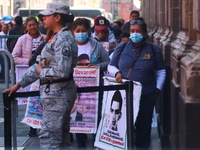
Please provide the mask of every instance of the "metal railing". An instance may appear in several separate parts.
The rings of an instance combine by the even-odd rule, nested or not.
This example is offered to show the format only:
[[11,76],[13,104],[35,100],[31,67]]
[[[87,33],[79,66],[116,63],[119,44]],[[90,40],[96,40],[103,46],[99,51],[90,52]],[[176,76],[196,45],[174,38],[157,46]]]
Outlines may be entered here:
[[[2,48],[6,49],[6,47],[8,51],[11,52],[12,50],[7,47],[7,40],[10,39],[17,39],[21,36],[23,35],[0,35],[0,48]],[[5,43],[4,44],[4,42],[5,42]],[[6,45],[6,46],[5,47],[5,45]]]
[[[133,149],[134,145],[134,133],[133,114],[133,82],[131,81],[126,81],[125,84],[121,85],[102,86],[84,87],[79,87],[77,90],[78,93],[97,92],[107,91],[118,90],[125,90],[126,92],[126,103],[129,105],[126,105],[127,119],[127,147],[129,150]],[[5,140],[5,150],[11,150],[13,146],[14,149],[17,149],[16,148],[13,142],[16,137],[13,137],[12,132],[13,129],[11,123],[12,119],[16,119],[17,118],[12,118],[12,114],[11,116],[13,110],[11,108],[12,103],[14,103],[16,97],[26,97],[39,96],[39,91],[33,91],[31,92],[20,92],[14,93],[10,98],[7,93],[3,93],[4,109],[4,115],[5,123],[4,121],[5,128],[4,126]]]
[[[17,150],[17,146],[16,127],[16,120],[18,112],[17,113],[18,107],[17,102],[14,98],[21,97],[26,97],[39,96],[39,91],[34,91],[30,92],[19,92],[15,93],[10,97],[9,98],[7,93],[3,93],[4,111],[4,142],[5,148],[6,150],[10,150],[12,149]],[[99,92],[115,90],[125,90],[126,92],[126,98],[127,104],[130,104],[126,106],[127,116],[127,148],[129,149],[133,149],[134,145],[134,134],[133,113],[133,83],[132,81],[128,81],[124,83],[126,84],[120,85],[104,86],[86,87],[78,88],[78,93],[95,92]],[[9,88],[9,85],[13,86],[16,82],[15,75],[15,69],[14,60],[11,54],[8,50],[2,49],[0,49],[0,54],[3,58],[5,63],[5,88]],[[0,36],[0,40],[2,38],[17,38],[21,35],[11,35],[7,36]],[[9,66],[10,63],[10,68]]]
[[[14,60],[11,54],[8,50],[2,49],[0,49],[0,54],[3,58],[5,65],[5,88],[9,88],[9,85],[14,85],[16,81],[15,76],[15,69]],[[16,147],[17,146],[16,133],[16,121],[18,105],[17,105],[16,101],[12,101],[14,102],[10,103],[10,108],[12,108],[12,112],[10,112],[13,118],[16,118],[12,120],[10,120],[10,124],[4,124],[4,128],[10,125],[12,126],[12,130],[9,132],[12,132],[13,138],[13,147]],[[3,134],[6,136],[8,136],[5,133]],[[5,120],[8,119],[4,117]],[[10,68],[9,66],[10,64]]]

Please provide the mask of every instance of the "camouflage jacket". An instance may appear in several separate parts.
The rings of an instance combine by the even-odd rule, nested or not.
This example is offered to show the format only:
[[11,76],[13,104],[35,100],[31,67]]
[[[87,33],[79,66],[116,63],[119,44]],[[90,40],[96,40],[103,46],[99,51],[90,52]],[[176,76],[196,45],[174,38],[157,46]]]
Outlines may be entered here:
[[19,84],[23,87],[25,87],[30,84],[39,79],[42,81],[45,81],[58,79],[65,78],[69,77],[70,74],[73,74],[73,69],[76,65],[77,61],[77,52],[78,48],[73,35],[72,35],[71,31],[66,29],[67,28],[64,28],[58,32],[54,37],[51,42],[48,42],[44,47],[41,53],[41,57],[42,69],[39,75],[36,72],[36,68],[37,64],[32,65],[27,71],[24,75],[19,82]]

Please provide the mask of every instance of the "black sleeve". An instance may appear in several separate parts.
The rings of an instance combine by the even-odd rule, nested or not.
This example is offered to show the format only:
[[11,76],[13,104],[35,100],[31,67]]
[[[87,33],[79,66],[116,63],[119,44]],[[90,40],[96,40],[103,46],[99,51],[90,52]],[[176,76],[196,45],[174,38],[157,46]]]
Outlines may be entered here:
[[35,51],[29,61],[29,66],[31,66],[36,63],[36,59],[38,55],[40,55],[42,50],[44,47],[46,43],[47,42],[43,42],[43,43],[39,45],[39,46]]

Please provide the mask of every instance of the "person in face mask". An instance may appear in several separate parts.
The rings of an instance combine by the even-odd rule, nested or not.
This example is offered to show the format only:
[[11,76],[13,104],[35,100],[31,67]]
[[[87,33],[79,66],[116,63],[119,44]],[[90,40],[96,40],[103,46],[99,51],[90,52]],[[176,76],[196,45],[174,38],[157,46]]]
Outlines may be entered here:
[[[86,66],[88,66],[88,67],[92,65],[100,66],[100,79],[103,75],[103,72],[107,70],[107,67],[110,60],[108,54],[104,48],[103,47],[101,43],[94,39],[90,37],[90,22],[88,19],[84,18],[79,18],[74,21],[72,26],[73,32],[76,42],[78,46],[78,57],[84,54],[88,55],[89,57],[89,64],[87,61]],[[78,133],[77,132],[76,136],[78,144],[78,148],[86,148],[86,141],[87,137],[86,134]],[[101,80],[100,83],[101,84],[102,84]],[[78,64],[76,65],[81,65],[79,64]],[[99,112],[100,114],[100,111]]]
[[94,65],[100,66],[101,73],[107,70],[107,66],[110,60],[108,55],[101,43],[90,37],[90,22],[88,19],[84,18],[79,18],[74,21],[72,26],[73,32],[76,42],[78,46],[78,56],[80,56],[82,54],[86,54],[89,56],[90,64],[87,66]]
[[146,38],[147,32],[146,24],[142,18],[137,19],[139,20],[134,20],[130,21],[130,34],[129,41],[125,43],[120,43],[114,51],[113,56],[109,65],[108,66],[108,71],[111,76],[115,77],[117,82],[121,83],[123,79],[127,79],[140,82],[142,85],[142,92],[140,102],[140,106],[138,114],[135,125],[136,133],[135,145],[137,149],[149,149],[150,145],[151,129],[153,111],[157,96],[160,92],[163,87],[165,79],[166,73],[165,66],[161,49],[157,45],[147,42]]

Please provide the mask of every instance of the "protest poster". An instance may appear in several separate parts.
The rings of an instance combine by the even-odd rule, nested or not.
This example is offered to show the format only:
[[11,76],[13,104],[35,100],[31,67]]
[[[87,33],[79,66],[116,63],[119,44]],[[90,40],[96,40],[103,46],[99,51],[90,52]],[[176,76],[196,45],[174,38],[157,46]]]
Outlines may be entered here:
[[[16,80],[17,81],[24,75],[29,67],[28,65],[15,65]],[[18,105],[21,105],[29,103],[28,102],[28,97],[24,97],[20,98],[17,98],[18,102]],[[31,85],[28,86],[23,88],[22,87],[16,92],[25,92],[30,91]]]
[[[72,110],[70,126],[70,132],[75,133],[95,133],[97,129],[97,125],[98,97],[99,97],[98,92],[91,92],[87,93],[83,93],[79,94],[78,99],[79,97],[78,103],[76,106],[75,110]],[[23,118],[22,123],[28,124],[30,126],[34,128],[41,128],[42,120],[42,114],[43,110],[41,105],[40,103],[40,99],[39,95],[34,97],[29,97],[26,111],[24,119]],[[76,83],[79,87],[94,86],[99,86],[99,67],[93,67],[76,67],[74,70],[74,79]],[[34,91],[39,90],[39,82],[38,82],[31,84],[31,89],[29,90]]]
[[[34,128],[41,128],[42,122],[42,117],[43,109],[40,102],[40,96],[35,96],[33,97],[28,97],[28,101],[26,109],[25,115],[22,121],[21,122],[26,124]],[[37,81],[31,84],[30,92],[31,91],[38,91],[39,89],[39,80],[37,80]]]
[[[98,104],[98,99],[99,97],[98,92],[91,92],[87,93],[82,93],[78,94],[77,99],[71,112],[70,131],[72,133],[95,133],[97,129],[97,124]],[[74,79],[77,85],[80,87],[99,86],[100,74],[100,70],[98,66],[84,67],[86,66],[77,66],[74,70]]]
[[[104,92],[103,101],[102,118],[99,125],[96,136],[95,142],[94,146],[99,148],[107,150],[126,150],[127,148],[127,131],[126,126],[127,128],[126,119],[126,94],[125,90],[116,90],[114,91],[106,91]],[[134,114],[133,118],[135,123],[139,108],[139,104],[141,93],[142,87],[140,83],[138,82],[133,82],[133,90],[134,88],[133,95],[133,100]],[[104,85],[117,85],[120,83],[116,83],[115,78],[109,77],[104,77]],[[125,81],[127,80],[123,80],[123,82]]]

